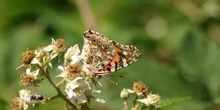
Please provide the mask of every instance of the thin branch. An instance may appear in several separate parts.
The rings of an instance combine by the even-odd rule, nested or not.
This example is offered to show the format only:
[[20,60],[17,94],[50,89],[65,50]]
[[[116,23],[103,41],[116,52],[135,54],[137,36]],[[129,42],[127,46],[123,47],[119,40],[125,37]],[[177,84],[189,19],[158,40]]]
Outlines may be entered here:
[[59,87],[64,83],[65,79],[63,79],[55,85],[57,86],[55,87]]
[[77,108],[71,101],[66,98],[66,97],[62,92],[56,85],[52,80],[50,76],[49,77],[49,72],[47,67],[46,66],[44,70],[41,66],[38,67],[42,70],[43,74],[53,86],[56,90],[60,98],[61,98],[69,105],[75,110],[77,110]]
[[123,106],[124,106],[123,110],[128,110],[128,104],[126,99],[124,99]]
[[138,96],[136,95],[134,100],[133,101],[133,107],[131,108],[135,108],[137,102]]
[[58,98],[60,98],[59,94],[56,95],[52,97],[48,98],[47,98],[45,102],[48,102],[54,100]]

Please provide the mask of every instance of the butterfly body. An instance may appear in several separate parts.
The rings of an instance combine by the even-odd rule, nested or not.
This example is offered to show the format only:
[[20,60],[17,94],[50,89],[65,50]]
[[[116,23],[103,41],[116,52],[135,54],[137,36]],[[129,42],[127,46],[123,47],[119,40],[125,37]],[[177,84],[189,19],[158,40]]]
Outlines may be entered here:
[[105,37],[101,34],[92,30],[89,30],[84,32],[84,43],[83,50],[81,55],[83,59],[84,63],[89,70],[90,71],[93,73],[101,75],[105,75],[112,72],[116,71],[129,65],[136,61],[140,56],[141,54],[137,48],[131,45],[122,45]]

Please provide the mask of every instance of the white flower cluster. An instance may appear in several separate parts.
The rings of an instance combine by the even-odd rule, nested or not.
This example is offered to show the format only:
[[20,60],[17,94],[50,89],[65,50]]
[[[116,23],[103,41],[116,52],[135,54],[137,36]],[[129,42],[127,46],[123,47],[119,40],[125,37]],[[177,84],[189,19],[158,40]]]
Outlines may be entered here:
[[25,89],[21,89],[19,92],[19,97],[15,98],[13,103],[15,103],[14,106],[15,106],[14,108],[12,107],[13,110],[23,110],[21,109],[25,110],[28,109],[29,105],[35,106],[35,104],[37,104],[41,103],[45,101],[44,96],[40,94],[32,94],[30,90]]
[[[85,104],[89,104],[91,100],[94,100],[101,103],[105,103],[106,102],[102,99],[96,98],[93,95],[101,92],[101,90],[97,89],[97,84],[99,83],[96,79],[96,78],[92,76],[83,64],[82,58],[80,56],[80,52],[79,47],[77,44],[71,47],[65,52],[65,43],[62,39],[56,40],[52,39],[52,44],[49,45],[45,47],[42,47],[32,51],[28,50],[22,54],[22,66],[18,67],[24,67],[26,68],[26,72],[22,73],[21,78],[21,84],[24,86],[34,86],[38,84],[44,76],[44,79],[48,79],[52,85],[56,88],[61,89],[60,86],[65,86],[65,90],[64,90],[66,94],[62,93],[70,102],[80,107],[80,105]],[[60,73],[55,77],[58,78],[62,78],[59,84],[55,84],[52,79],[48,67],[52,67],[54,66],[52,60],[56,58],[58,59],[60,58],[64,58],[63,62],[58,62],[60,63],[64,63],[57,67],[60,71]],[[21,101],[23,106],[22,107],[23,109],[27,109],[29,104],[31,95],[31,91],[29,90],[21,90],[19,93]],[[58,60],[61,61],[63,60]]]
[[[58,70],[59,68],[62,72],[56,77],[61,77],[65,79],[66,83],[66,87],[65,92],[67,93],[67,97],[70,99],[77,101],[78,104],[83,103],[87,103],[89,99],[87,98],[91,98],[96,99],[94,100],[101,103],[105,103],[105,101],[101,99],[97,99],[92,96],[92,94],[96,93],[100,93],[100,90],[96,90],[96,88],[93,82],[92,83],[93,78],[92,80],[93,77],[89,76],[90,73],[86,73],[89,72],[83,69],[85,69],[84,67],[80,65],[81,68],[79,68],[83,70],[79,72],[81,73],[69,73],[69,72],[68,68],[65,68],[65,66],[58,66]],[[77,44],[72,47],[70,47],[64,55],[64,64],[68,65],[68,64],[72,65],[79,64],[81,60],[80,53],[80,51],[78,46]],[[73,77],[69,77],[69,74],[80,74],[75,76],[77,77],[71,78]]]
[[[134,82],[133,87],[133,89],[128,89],[124,88],[121,92],[120,96],[123,100],[124,98],[124,109],[128,109],[127,100],[128,100],[130,95],[132,94],[135,95],[135,99],[133,101],[133,105],[131,109],[132,110],[143,110],[148,108],[151,109],[149,108],[153,109],[157,109],[161,107],[159,107],[160,100],[160,96],[157,94],[152,94],[151,91],[150,93],[148,88],[143,82],[139,81],[138,82]],[[140,103],[135,103],[138,102]]]

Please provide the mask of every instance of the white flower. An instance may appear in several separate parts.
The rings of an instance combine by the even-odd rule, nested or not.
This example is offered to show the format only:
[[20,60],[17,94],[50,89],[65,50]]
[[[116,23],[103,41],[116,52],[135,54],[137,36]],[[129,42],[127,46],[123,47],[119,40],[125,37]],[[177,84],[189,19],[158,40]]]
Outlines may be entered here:
[[75,80],[70,81],[66,84],[66,88],[65,92],[67,93],[67,97],[70,99],[78,100],[76,101],[79,103],[86,103],[87,101],[87,99],[84,92],[87,91],[91,91],[91,88],[89,84],[86,80],[81,77],[78,77],[74,79]]
[[52,37],[52,44],[49,45],[45,47],[36,49],[34,53],[35,53],[36,56],[35,56],[31,62],[31,64],[37,64],[41,66],[45,63],[49,63],[49,66],[51,66],[50,61],[55,58],[60,54],[54,51],[56,48],[57,47],[53,44],[55,41]]
[[26,102],[30,102],[31,91],[29,90],[23,89],[19,91],[19,95],[20,99],[24,100]]
[[94,100],[100,103],[104,103],[107,102],[103,99],[97,98]]
[[79,88],[79,85],[77,81],[82,79],[82,77],[78,77],[76,78],[72,81],[71,81],[66,84],[66,88],[65,92],[67,93],[68,98],[72,98],[75,94],[73,90],[77,88],[78,86]]
[[128,93],[135,93],[135,91],[130,89],[126,89]]
[[[64,55],[64,56],[65,63],[69,62],[67,63],[75,64],[79,62],[80,60],[80,56],[79,58],[80,51],[78,45],[77,44],[69,48],[65,54]],[[56,77],[61,77],[66,78],[68,75],[67,76],[68,72],[67,70],[66,72],[66,67],[59,65],[58,68],[59,71],[60,69],[61,73]]]
[[24,110],[26,110],[27,109],[29,105],[27,103],[31,101],[30,99],[31,93],[31,91],[29,90],[23,89],[19,91],[19,96],[21,105]]
[[55,52],[53,50],[55,50],[56,46],[55,47],[54,42],[57,42],[52,38],[51,37],[52,42],[53,43],[43,48],[43,51],[46,52],[51,52],[52,51],[53,51],[53,52],[52,53],[50,57],[50,60],[54,59],[58,54],[59,53]]
[[160,96],[157,94],[151,94],[151,93],[147,95],[147,98],[141,99],[136,100],[143,103],[147,106],[154,105],[158,104],[160,100]]
[[49,45],[43,48],[44,51],[49,52],[53,50],[54,50],[55,46],[51,44],[52,45]]
[[55,58],[58,54],[59,53],[53,53],[55,52],[50,53],[47,49],[45,51],[45,48],[48,48],[46,47],[44,48],[40,48],[36,50],[35,51],[35,55],[36,55],[31,62],[31,64],[36,64],[40,66],[44,65],[46,63],[50,63],[51,60]]
[[56,68],[60,71],[62,72],[57,76],[55,77],[61,77],[66,78],[67,74],[67,72],[65,72],[65,68],[62,66],[60,65]]
[[78,94],[72,98],[75,102],[76,100],[78,105],[79,104],[86,103],[87,102],[87,98],[86,98],[85,94]]
[[95,89],[91,92],[94,93],[101,93],[101,90]]
[[26,70],[26,74],[28,74],[34,76],[35,80],[36,79],[40,71],[40,69],[38,69],[34,71],[31,72],[31,68],[27,68]]
[[[38,70],[33,71],[29,74],[32,74],[37,77],[39,73],[40,69],[36,69]],[[26,72],[26,74],[28,70],[30,72],[28,69]]]
[[43,50],[42,52],[42,49],[38,49],[34,51],[35,55],[36,55],[31,62],[31,64],[36,64],[41,65],[42,63],[40,60],[40,58],[42,54]]
[[56,41],[52,38],[51,37],[52,42],[53,43],[43,48],[43,50],[49,52],[55,49],[55,45],[52,44]]
[[65,54],[64,55],[65,62],[66,61],[73,63],[73,64],[79,61],[80,61],[80,57],[79,56],[80,52],[78,44],[75,45],[69,48]]

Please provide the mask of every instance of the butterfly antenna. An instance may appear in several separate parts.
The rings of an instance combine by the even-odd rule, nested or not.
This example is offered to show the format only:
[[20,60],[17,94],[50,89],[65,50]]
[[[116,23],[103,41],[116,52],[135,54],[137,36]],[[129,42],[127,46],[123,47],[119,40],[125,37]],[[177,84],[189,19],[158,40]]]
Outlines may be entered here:
[[123,75],[116,75],[112,74],[114,75],[107,75],[109,76],[116,77],[123,78]]
[[104,79],[105,79],[110,82],[116,85],[117,85],[117,83],[106,77],[100,76]]

